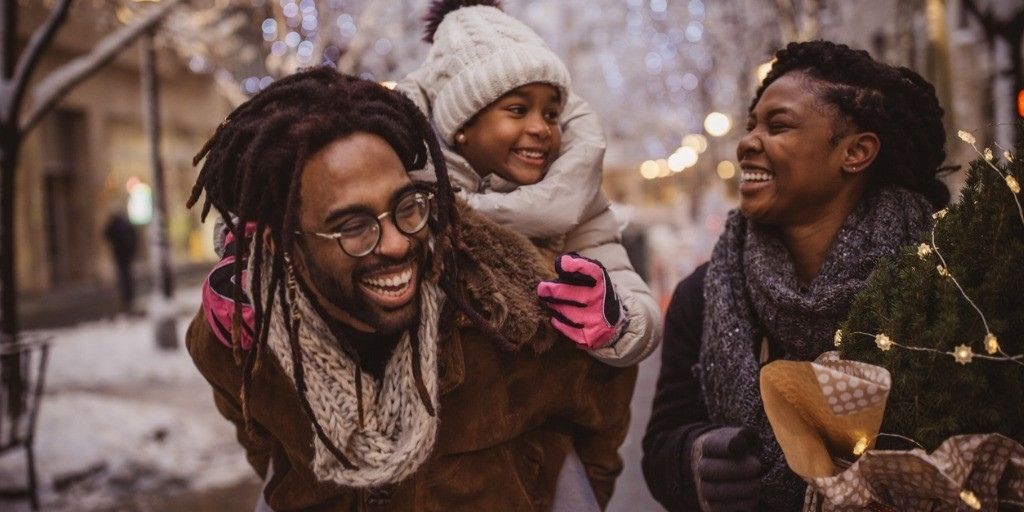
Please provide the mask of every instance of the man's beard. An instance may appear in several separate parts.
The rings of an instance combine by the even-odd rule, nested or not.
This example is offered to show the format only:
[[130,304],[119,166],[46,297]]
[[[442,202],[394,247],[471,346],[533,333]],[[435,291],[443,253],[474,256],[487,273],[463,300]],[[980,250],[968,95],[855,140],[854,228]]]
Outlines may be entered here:
[[[410,328],[418,316],[419,310],[419,286],[421,286],[422,269],[427,259],[427,245],[418,239],[409,237],[410,244],[408,252],[401,258],[391,258],[369,255],[362,258],[352,272],[347,285],[333,274],[323,269],[311,258],[307,258],[307,267],[309,271],[310,283],[325,300],[371,327],[377,332],[384,335],[394,335],[405,331]],[[413,261],[417,289],[412,298],[408,303],[393,309],[385,308],[368,298],[358,284],[363,276],[385,269],[407,265]]]

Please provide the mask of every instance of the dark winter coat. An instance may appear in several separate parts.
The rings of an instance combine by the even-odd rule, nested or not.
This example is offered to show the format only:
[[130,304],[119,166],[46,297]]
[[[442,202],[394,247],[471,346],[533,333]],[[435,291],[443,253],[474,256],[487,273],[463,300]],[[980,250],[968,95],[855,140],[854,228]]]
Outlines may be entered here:
[[274,357],[264,357],[254,378],[249,404],[257,435],[245,432],[238,398],[242,373],[230,350],[216,338],[200,312],[191,323],[186,343],[195,363],[214,388],[216,407],[237,426],[237,436],[256,472],[264,477],[269,463],[274,473],[264,491],[268,504],[276,511],[304,510],[327,511],[376,510],[426,511],[455,510],[529,511],[550,509],[558,473],[569,450],[576,448],[599,502],[606,505],[623,464],[617,452],[629,425],[629,407],[637,368],[614,368],[600,363],[554,333],[536,302],[534,286],[551,273],[551,255],[541,255],[524,237],[505,231],[463,209],[462,237],[477,263],[461,261],[465,289],[505,332],[524,332],[522,325],[530,326],[531,339],[518,340],[523,346],[513,353],[500,349],[467,319],[450,309],[442,315],[439,348],[440,426],[432,455],[413,477],[397,485],[372,490],[347,488],[317,481],[310,468],[313,457],[313,433],[291,382]]
[[643,441],[643,473],[653,496],[670,511],[699,511],[691,465],[690,449],[696,437],[718,426],[710,422],[708,413],[702,399],[700,381],[690,370],[698,363],[702,339],[704,303],[703,290],[708,264],[703,264],[677,285],[666,312],[661,367],[649,422]]
[[120,265],[126,265],[134,259],[137,249],[138,236],[136,232],[135,228],[125,216],[121,214],[113,214],[110,218],[104,230],[104,235],[110,244],[116,261]]

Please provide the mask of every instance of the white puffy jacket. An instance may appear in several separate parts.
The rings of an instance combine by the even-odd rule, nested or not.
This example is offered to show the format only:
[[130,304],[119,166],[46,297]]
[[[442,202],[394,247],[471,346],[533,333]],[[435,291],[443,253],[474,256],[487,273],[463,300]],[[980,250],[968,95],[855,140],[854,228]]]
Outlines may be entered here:
[[[453,185],[461,189],[459,194],[474,208],[499,224],[536,240],[563,239],[562,252],[576,252],[583,256],[600,261],[605,266],[627,313],[626,329],[614,344],[589,352],[593,357],[612,366],[628,366],[638,363],[652,353],[661,341],[661,314],[648,286],[634,270],[622,245],[619,223],[600,189],[606,141],[597,116],[579,96],[570,95],[561,118],[562,138],[560,153],[540,182],[526,186],[518,186],[495,175],[481,178],[459,154],[442,142],[442,146]],[[421,69],[408,75],[396,88],[411,98],[430,119],[431,115],[429,101],[418,75]],[[433,169],[429,167],[417,173],[420,179],[433,180]]]

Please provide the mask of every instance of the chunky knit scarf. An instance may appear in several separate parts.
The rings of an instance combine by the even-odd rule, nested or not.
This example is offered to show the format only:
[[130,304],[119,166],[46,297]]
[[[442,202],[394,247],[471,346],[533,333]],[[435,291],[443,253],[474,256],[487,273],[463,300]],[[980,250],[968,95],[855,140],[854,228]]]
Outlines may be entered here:
[[[354,470],[344,467],[317,436],[313,436],[314,450],[313,471],[319,481],[328,481],[351,487],[370,487],[399,482],[414,473],[431,454],[438,428],[438,417],[427,412],[413,376],[413,352],[409,333],[404,334],[387,364],[381,384],[357,369],[355,363],[341,349],[334,335],[300,287],[296,295],[296,308],[300,316],[299,340],[309,403],[315,416],[327,435],[354,465]],[[438,410],[438,326],[444,295],[436,284],[424,278],[420,285],[420,310],[418,332],[420,343],[419,366],[433,410]],[[284,312],[277,300],[268,335],[268,347],[293,382],[292,357],[285,321],[292,314]],[[363,427],[359,427],[359,395],[362,395]],[[269,267],[263,271],[263,276],[270,276]],[[270,279],[264,278],[264,291]],[[357,389],[356,378],[361,380]]]
[[736,210],[730,214],[725,230],[714,250],[704,286],[705,305],[702,344],[698,366],[694,370],[701,382],[703,395],[711,420],[725,425],[745,425],[759,432],[762,447],[760,457],[765,472],[762,478],[762,503],[773,510],[798,510],[802,501],[804,485],[788,468],[765,415],[758,386],[759,362],[754,350],[765,336],[774,340],[782,358],[793,360],[811,360],[829,349],[836,327],[846,316],[853,296],[862,289],[879,258],[896,255],[902,246],[911,244],[930,226],[932,207],[922,196],[897,188],[883,188],[868,195],[844,222],[817,276],[809,286],[801,286],[791,256],[774,228],[748,221]]

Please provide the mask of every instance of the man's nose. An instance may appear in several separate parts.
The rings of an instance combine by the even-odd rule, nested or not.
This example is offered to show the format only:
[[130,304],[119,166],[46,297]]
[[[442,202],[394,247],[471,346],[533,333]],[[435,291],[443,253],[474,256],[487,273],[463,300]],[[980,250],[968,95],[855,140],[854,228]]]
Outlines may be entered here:
[[410,243],[408,237],[397,228],[389,216],[381,221],[381,239],[376,251],[382,256],[394,258],[399,258],[403,257],[407,254]]

